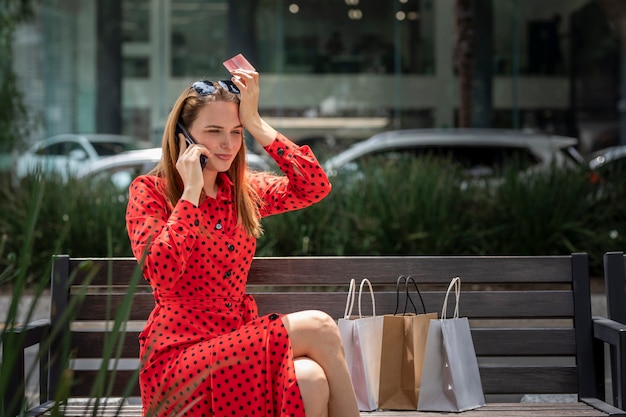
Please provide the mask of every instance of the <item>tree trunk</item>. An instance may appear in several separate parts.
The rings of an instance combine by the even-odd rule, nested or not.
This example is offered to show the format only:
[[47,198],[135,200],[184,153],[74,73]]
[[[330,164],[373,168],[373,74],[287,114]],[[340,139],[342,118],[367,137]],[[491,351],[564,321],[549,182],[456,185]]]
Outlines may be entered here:
[[472,111],[472,85],[473,69],[474,47],[473,12],[473,0],[456,0],[456,37],[455,58],[457,74],[459,79],[459,91],[460,92],[458,126],[461,127],[471,127]]
[[122,130],[122,76],[121,29],[122,0],[97,0],[97,70],[96,129],[97,133],[105,133],[120,134]]
[[620,115],[620,145],[626,145],[626,2],[622,0],[598,0],[599,4],[605,12],[609,21],[613,26],[619,39],[621,48],[620,55],[620,99],[617,105],[618,111]]
[[492,0],[476,0],[474,3],[474,17],[473,22],[474,32],[474,48],[472,86],[472,119],[471,123],[472,127],[488,128],[492,127],[493,121],[493,6]]

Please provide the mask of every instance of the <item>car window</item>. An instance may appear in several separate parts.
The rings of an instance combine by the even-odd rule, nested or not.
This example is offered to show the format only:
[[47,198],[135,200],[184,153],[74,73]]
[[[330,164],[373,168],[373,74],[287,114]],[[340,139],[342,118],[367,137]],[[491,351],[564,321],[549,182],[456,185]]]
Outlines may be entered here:
[[457,146],[400,147],[381,150],[362,157],[360,161],[354,161],[359,164],[368,160],[382,157],[387,160],[422,157],[433,157],[447,159],[461,167],[470,176],[479,176],[502,172],[505,167],[513,165],[520,170],[526,169],[540,162],[538,158],[526,148],[520,147],[465,146]]
[[63,143],[55,143],[48,146],[46,146],[42,147],[35,152],[35,154],[39,156],[54,155],[63,155]]
[[585,159],[584,158],[574,146],[569,146],[560,150],[565,155],[567,160],[569,160],[573,162],[575,166],[578,166],[585,163]]
[[119,142],[91,142],[96,152],[100,156],[110,156],[118,154],[122,152],[128,151],[136,149],[136,147],[129,143]]
[[76,142],[68,141],[60,141],[41,148],[36,151],[36,155],[41,156],[68,156],[71,151],[76,150],[84,150],[82,146]]
[[89,179],[90,181],[99,182],[106,184],[111,184],[119,190],[127,189],[133,179],[142,174],[146,173],[152,165],[151,163],[150,166],[144,165],[127,166],[108,169],[92,175]]

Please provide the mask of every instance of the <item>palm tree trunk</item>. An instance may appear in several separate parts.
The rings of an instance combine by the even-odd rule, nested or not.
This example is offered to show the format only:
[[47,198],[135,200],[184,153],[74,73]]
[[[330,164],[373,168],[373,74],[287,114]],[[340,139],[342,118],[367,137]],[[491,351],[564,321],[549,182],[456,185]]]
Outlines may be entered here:
[[96,56],[98,72],[96,83],[97,94],[96,109],[96,132],[101,133],[107,133],[118,134],[122,133],[122,36],[121,32],[122,8],[122,0],[97,0],[97,51]]
[[620,145],[626,145],[626,3],[622,0],[598,0],[599,4],[605,12],[609,21],[610,21],[618,35],[621,47],[621,55],[620,59],[621,63],[620,74],[620,101],[618,104],[618,110],[620,114]]

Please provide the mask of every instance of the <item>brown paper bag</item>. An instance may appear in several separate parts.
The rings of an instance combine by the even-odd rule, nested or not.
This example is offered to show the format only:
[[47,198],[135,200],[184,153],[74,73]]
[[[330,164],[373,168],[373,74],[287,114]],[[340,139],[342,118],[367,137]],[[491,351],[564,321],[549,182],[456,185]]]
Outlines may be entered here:
[[[406,306],[409,301],[415,307],[409,296],[407,283],[411,280],[415,283],[412,277],[405,278],[401,276],[398,281],[396,290],[399,298],[400,282],[404,280],[406,291],[407,300],[404,313],[397,314],[398,307],[393,315],[383,315],[383,331],[381,353],[379,396],[379,409],[412,410],[417,410],[423,363],[430,321],[437,318],[437,313],[427,313],[422,299],[423,314],[406,313]],[[421,300],[421,295],[416,285],[415,286]]]

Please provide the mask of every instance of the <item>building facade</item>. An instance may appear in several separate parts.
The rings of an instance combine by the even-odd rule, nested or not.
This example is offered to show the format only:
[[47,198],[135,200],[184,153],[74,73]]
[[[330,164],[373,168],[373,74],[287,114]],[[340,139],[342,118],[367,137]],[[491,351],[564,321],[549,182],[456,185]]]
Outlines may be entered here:
[[[230,76],[221,62],[238,53],[244,53],[261,74],[260,111],[275,127],[299,141],[322,136],[355,141],[387,128],[456,127],[459,101],[459,82],[455,68],[456,22],[456,0],[52,0],[39,7],[34,21],[19,28],[15,39],[16,67],[28,105],[38,126],[32,140],[64,132],[106,132],[130,134],[157,145],[169,108],[180,91],[195,79],[222,79]],[[474,0],[474,105],[477,125],[517,129],[526,128],[578,136],[585,151],[601,135],[610,138],[617,126],[618,40],[595,0]]]

